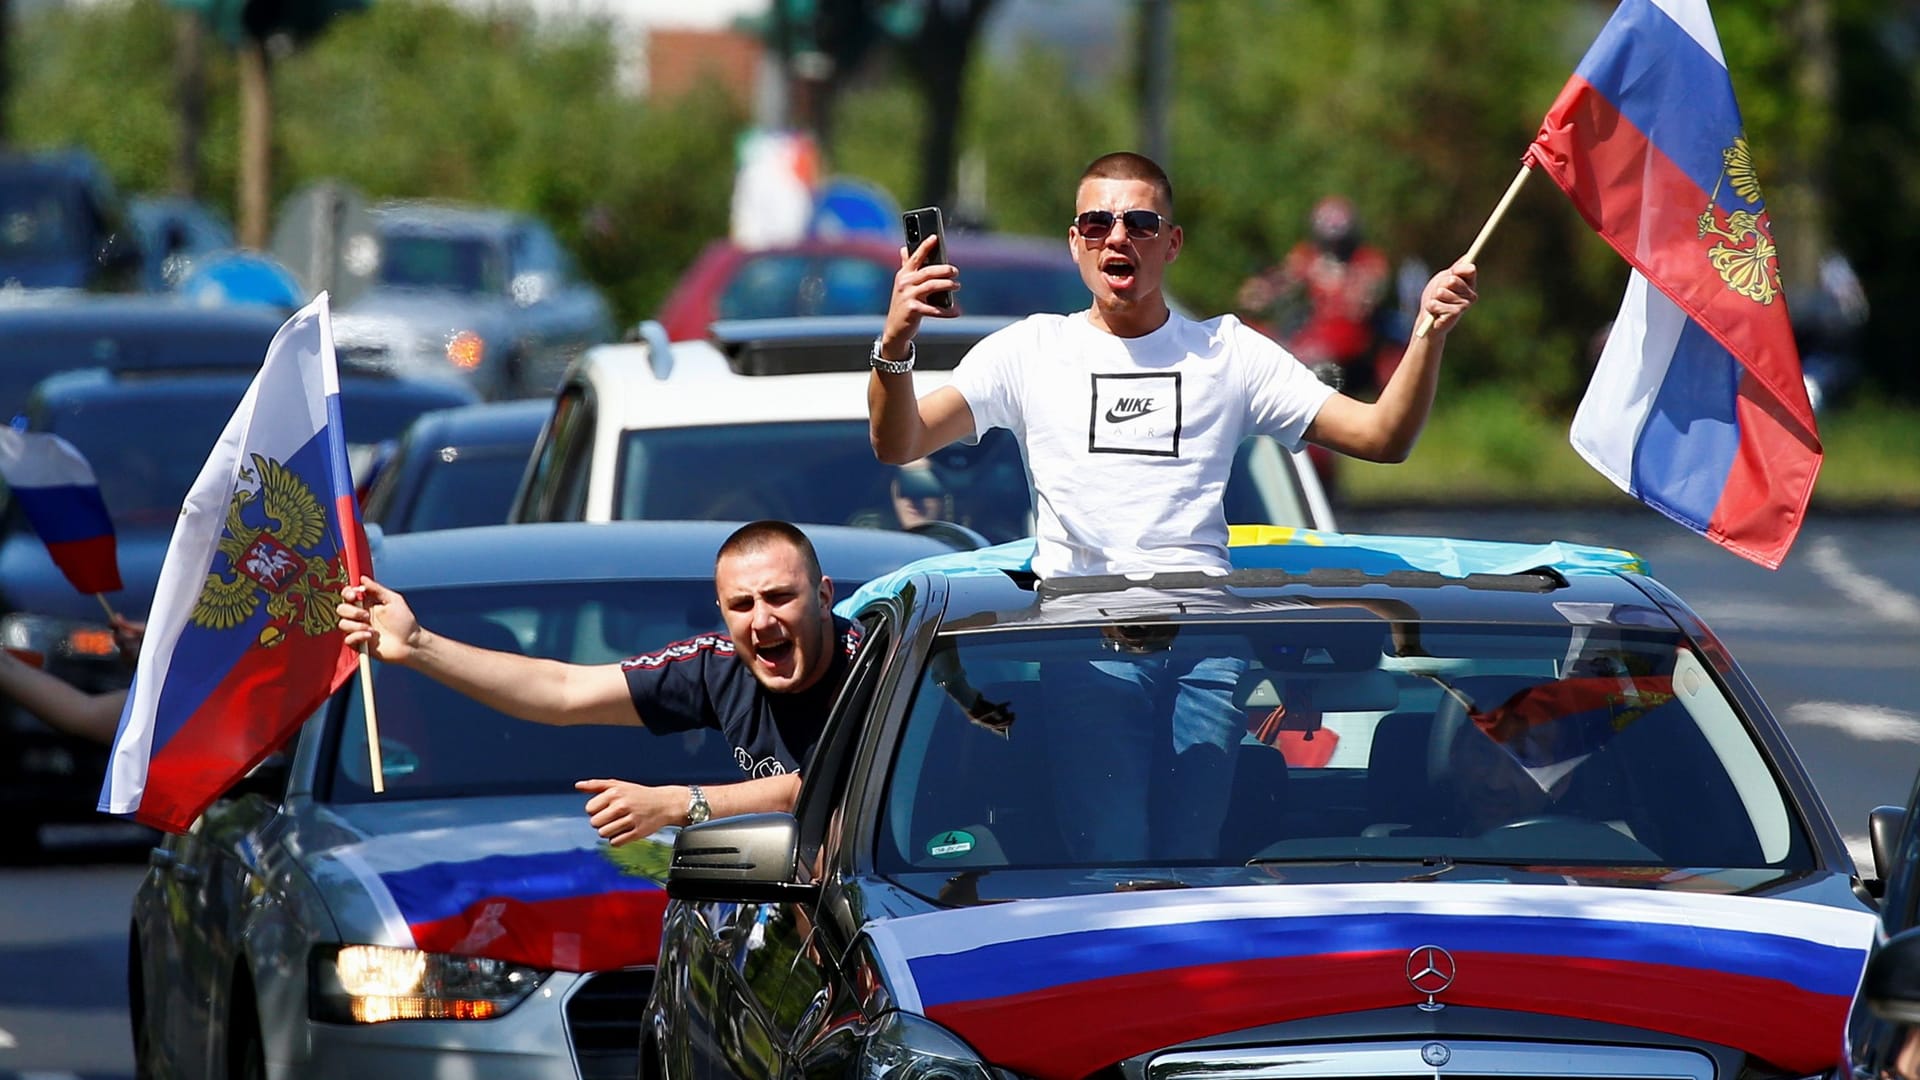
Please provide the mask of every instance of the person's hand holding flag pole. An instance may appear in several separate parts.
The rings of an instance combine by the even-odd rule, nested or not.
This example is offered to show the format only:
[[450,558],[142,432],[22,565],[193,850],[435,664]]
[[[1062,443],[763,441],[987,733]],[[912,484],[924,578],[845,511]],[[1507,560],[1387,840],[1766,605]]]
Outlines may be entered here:
[[[185,499],[160,575],[138,664],[116,735],[99,809],[171,831],[184,831],[207,805],[287,739],[365,660],[346,648],[335,612],[345,585],[369,573],[365,541],[347,469],[327,297],[323,294],[291,318],[275,336],[258,373]],[[366,716],[374,791],[383,791],[377,730],[370,699]]]
[[1800,529],[1823,455],[1781,286],[1771,228],[1727,68],[1706,0],[1623,0],[1543,120],[1522,170],[1473,245],[1476,253],[1532,168],[1540,168],[1566,192],[1584,218],[1633,268],[1625,297],[1569,435],[1576,451],[1617,486],[1681,524],[1753,562],[1777,569]]

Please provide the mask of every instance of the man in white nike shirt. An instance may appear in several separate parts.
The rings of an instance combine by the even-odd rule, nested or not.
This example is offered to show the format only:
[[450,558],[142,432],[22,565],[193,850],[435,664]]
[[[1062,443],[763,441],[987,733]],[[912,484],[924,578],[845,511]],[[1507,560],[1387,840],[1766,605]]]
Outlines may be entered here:
[[[1307,440],[1367,461],[1404,461],[1429,415],[1446,335],[1475,299],[1475,268],[1464,260],[1435,275],[1422,294],[1420,310],[1434,319],[1430,332],[1411,341],[1395,374],[1372,404],[1347,397],[1325,386],[1280,346],[1229,314],[1202,323],[1171,313],[1162,290],[1163,274],[1183,249],[1170,182],[1162,168],[1145,156],[1121,151],[1091,162],[1078,184],[1068,246],[1094,299],[1088,312],[1034,315],[983,339],[958,366],[950,384],[916,398],[912,381],[913,338],[923,318],[955,316],[965,307],[963,290],[943,309],[930,301],[935,292],[962,289],[960,271],[948,264],[925,265],[933,239],[902,255],[882,335],[872,345],[869,399],[871,438],[880,461],[902,464],[994,427],[1008,427],[1020,440],[1036,494],[1036,551],[1032,569],[1042,578],[1197,569],[1224,574],[1229,568],[1223,494],[1236,449],[1246,435],[1270,434],[1292,449]],[[1230,690],[1237,667],[1221,658],[1182,658],[1175,652],[1140,661],[1117,693],[1175,694],[1173,738],[1176,755],[1232,756],[1237,742]],[[1197,820],[1218,819],[1210,804],[1226,795],[1218,770],[1199,769],[1192,797],[1209,803]],[[1205,840],[1201,833],[1152,844],[1157,853],[1175,854]]]

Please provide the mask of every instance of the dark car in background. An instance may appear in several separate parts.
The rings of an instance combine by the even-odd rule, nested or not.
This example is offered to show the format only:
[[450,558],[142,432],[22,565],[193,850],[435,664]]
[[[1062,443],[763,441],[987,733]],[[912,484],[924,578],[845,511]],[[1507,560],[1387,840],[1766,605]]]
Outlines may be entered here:
[[687,827],[677,834],[642,1076],[770,1078],[806,1076],[1486,1080],[1786,1080],[1830,1071],[1874,920],[1844,843],[1780,726],[1721,642],[1629,553],[1594,548],[1320,534],[1269,547],[1234,547],[1234,571],[1039,582],[1009,561],[905,569],[847,605],[866,632],[791,814],[746,815]]
[[[704,338],[711,322],[821,315],[883,315],[888,308],[894,276],[899,267],[899,244],[875,239],[812,239],[796,245],[749,249],[723,239],[708,246],[677,282],[655,315],[674,342]],[[949,259],[960,271],[959,308],[970,316],[1024,316],[1039,312],[1071,313],[1091,306],[1091,297],[1067,251],[1065,240],[958,231],[945,237]]]
[[98,161],[82,150],[30,153],[0,151],[0,287],[22,289],[66,289],[108,291],[136,291],[143,287],[143,256],[139,236],[128,219],[122,202]]
[[1844,1061],[1834,1080],[1920,1080],[1920,782],[1918,778],[1904,807],[1879,807],[1871,815],[1869,834],[1880,894],[1879,922],[1848,1022]]
[[341,367],[380,371],[413,378],[430,377],[464,382],[488,399],[541,396],[551,392],[569,361],[583,349],[613,336],[612,314],[603,296],[579,275],[571,257],[545,223],[528,215],[501,209],[409,201],[378,205],[368,212],[372,234],[346,238],[345,260],[352,272],[370,277],[368,285],[334,311],[334,331]]
[[197,262],[219,252],[231,251],[235,245],[232,226],[217,212],[202,202],[180,196],[138,195],[127,200],[129,218],[140,239],[143,253],[144,285],[148,291],[161,292],[175,288],[187,277]]
[[[57,433],[77,448],[91,464],[115,527],[118,561],[125,589],[104,597],[115,611],[135,620],[145,619],[184,497],[253,378],[253,370],[190,373],[92,368],[52,376],[37,386],[23,415],[27,429]],[[9,497],[0,508],[0,644],[44,656],[46,669],[92,693],[126,685],[129,673],[118,659],[99,599],[78,593],[54,565],[44,544]],[[105,748],[57,733],[10,704],[0,707],[0,846],[31,849],[42,823],[92,820],[104,770]],[[341,409],[351,458],[364,463],[375,443],[396,437],[422,412],[473,402],[472,391],[456,384],[348,376],[341,379]]]
[[543,424],[552,410],[551,402],[541,399],[481,403],[422,414],[380,458],[362,504],[363,519],[390,534],[505,522]]
[[[402,666],[374,665],[384,793],[372,789],[363,700],[356,684],[330,700],[303,728],[291,746],[210,806],[192,831],[164,838],[131,903],[128,992],[138,1075],[209,1077],[483,1077],[489,1080],[636,1080],[641,1011],[654,977],[668,834],[610,849],[587,822],[575,780],[611,776],[643,783],[728,782],[745,778],[719,731],[656,733],[632,726],[548,726],[512,719]],[[715,551],[738,523],[615,523],[452,529],[373,539],[383,582],[402,590],[424,625],[477,645],[585,664],[607,663],[701,633],[723,632],[712,578]],[[855,529],[809,529],[825,572],[844,589],[943,547],[928,538]]]
[[131,296],[123,297],[79,297],[38,303],[0,306],[0,420],[21,412],[34,385],[49,375],[80,368],[100,368],[130,374],[188,370],[250,372],[257,370],[273,337],[285,320],[285,314],[260,307],[203,308],[166,296]]

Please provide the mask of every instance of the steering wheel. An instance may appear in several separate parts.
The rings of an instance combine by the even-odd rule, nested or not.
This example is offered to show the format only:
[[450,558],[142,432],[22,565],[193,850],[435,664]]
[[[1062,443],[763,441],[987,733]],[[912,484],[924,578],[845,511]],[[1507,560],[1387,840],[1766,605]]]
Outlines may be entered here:
[[941,520],[934,520],[919,523],[906,530],[912,533],[931,537],[959,550],[975,550],[992,545],[985,536],[966,526],[953,522]]

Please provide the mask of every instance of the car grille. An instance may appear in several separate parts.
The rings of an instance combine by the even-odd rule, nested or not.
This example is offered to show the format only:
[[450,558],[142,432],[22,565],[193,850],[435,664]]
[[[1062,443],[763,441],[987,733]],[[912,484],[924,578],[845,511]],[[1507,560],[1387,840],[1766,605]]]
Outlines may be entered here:
[[1159,1054],[1148,1061],[1147,1080],[1318,1080],[1338,1078],[1414,1078],[1436,1080],[1713,1080],[1714,1064],[1711,1058],[1691,1050],[1647,1047],[1436,1039],[1418,1041],[1219,1048]]
[[644,1007],[655,977],[652,969],[605,972],[588,976],[566,1003],[566,1017],[577,1068],[582,1080],[632,1080],[639,1075],[639,1040]]

